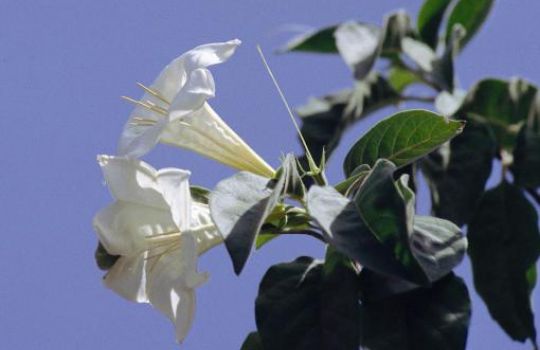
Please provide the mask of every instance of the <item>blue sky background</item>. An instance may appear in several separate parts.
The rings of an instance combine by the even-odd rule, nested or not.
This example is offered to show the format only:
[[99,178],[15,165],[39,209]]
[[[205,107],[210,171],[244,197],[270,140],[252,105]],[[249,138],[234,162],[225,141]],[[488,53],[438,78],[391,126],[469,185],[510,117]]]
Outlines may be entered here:
[[[150,84],[162,67],[177,55],[201,43],[240,38],[244,43],[229,63],[213,68],[218,94],[211,104],[246,141],[274,166],[283,152],[299,151],[294,131],[256,52],[255,45],[260,42],[291,104],[299,105],[309,97],[352,85],[350,72],[337,56],[293,55],[274,56],[270,53],[290,37],[285,25],[296,24],[318,27],[354,18],[381,24],[384,13],[402,7],[415,14],[422,1],[312,0],[267,1],[169,0],[143,1],[66,0],[44,1],[5,1],[0,12],[0,145],[3,174],[0,183],[1,214],[0,273],[0,341],[2,349],[176,349],[172,327],[162,315],[147,306],[129,303],[101,286],[102,273],[94,266],[93,253],[97,242],[90,223],[96,211],[111,201],[95,161],[96,153],[114,153],[120,131],[132,107],[120,99],[120,95],[140,96],[136,81]],[[200,268],[211,273],[211,281],[198,291],[198,309],[194,326],[183,349],[238,349],[246,334],[255,328],[253,308],[259,280],[270,265],[306,254],[321,256],[322,247],[312,239],[287,237],[277,240],[253,256],[241,277],[235,276],[223,246],[204,255]],[[518,75],[540,82],[539,2],[534,0],[498,1],[484,28],[470,44],[456,63],[462,87],[466,88],[484,76],[508,77]],[[218,180],[234,173],[228,168],[186,152],[161,145],[144,159],[157,167],[172,166],[191,169],[193,183],[212,188]],[[474,308],[468,349],[527,349],[531,346],[511,342],[488,317],[485,307],[472,291]],[[387,109],[349,132],[330,164],[329,179],[339,181],[344,151],[378,118],[392,113]],[[472,286],[467,262],[458,271]],[[540,301],[538,287],[534,293],[535,305]],[[427,213],[427,202],[420,207]]]

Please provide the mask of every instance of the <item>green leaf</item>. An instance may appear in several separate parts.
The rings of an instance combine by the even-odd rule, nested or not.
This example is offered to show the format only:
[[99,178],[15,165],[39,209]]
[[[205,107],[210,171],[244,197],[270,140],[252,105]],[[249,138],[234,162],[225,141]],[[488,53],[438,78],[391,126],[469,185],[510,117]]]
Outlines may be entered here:
[[467,240],[457,226],[451,222],[443,219],[433,217],[421,216],[414,216],[414,230],[411,239],[412,252],[432,282],[441,278],[450,272],[462,261],[467,249]]
[[346,265],[340,264],[335,266],[327,273],[323,273],[323,264],[308,257],[301,257],[292,262],[275,265],[268,270],[261,282],[255,308],[257,327],[263,343],[265,350],[281,350],[285,349],[306,350],[329,350],[333,349],[358,350],[359,330],[359,312],[357,276],[355,272]]
[[106,271],[113,267],[113,266],[120,257],[120,256],[116,255],[112,255],[107,252],[101,242],[98,242],[98,245],[95,252],[95,260],[97,265],[99,269]]
[[540,187],[540,96],[538,92],[529,116],[527,124],[522,127],[518,135],[514,152],[514,161],[511,169],[514,176],[515,183],[520,186],[533,189]]
[[337,28],[334,34],[338,51],[345,62],[353,71],[354,76],[356,80],[361,80],[365,78],[371,70],[381,50],[381,40],[382,34],[380,28],[366,23],[359,23],[350,21],[342,24]]
[[294,38],[287,43],[284,48],[279,51],[284,52],[295,51],[300,52],[323,53],[327,53],[336,54],[338,51],[334,37],[334,33],[338,26],[336,25],[327,27],[317,30],[302,34]]
[[425,0],[419,12],[417,22],[417,26],[420,37],[424,42],[434,49],[436,48],[439,36],[439,30],[446,10],[452,1],[453,0]]
[[433,213],[437,216],[451,221],[460,226],[468,223],[476,208],[479,199],[484,191],[486,182],[491,172],[493,160],[495,156],[496,148],[494,137],[488,127],[474,122],[469,122],[462,133],[445,145],[422,160],[420,164],[431,192]]
[[356,204],[330,187],[312,186],[308,192],[307,203],[310,213],[320,226],[328,243],[337,250],[369,269],[386,275],[397,276],[404,279],[421,283],[425,282],[423,276],[418,277],[395,257],[394,250],[391,243],[385,245],[372,233],[364,222]]
[[390,70],[388,74],[388,81],[394,90],[400,93],[402,92],[409,86],[416,83],[420,83],[421,81],[416,74],[413,73],[409,70],[395,66],[393,66]]
[[513,149],[516,139],[517,134],[522,124],[526,121],[537,91],[536,87],[526,81],[516,78],[509,81],[494,79],[486,79],[479,82],[469,91],[464,104],[458,115],[465,115],[469,118],[482,123],[487,123],[494,131],[499,144],[503,147],[510,150]]
[[276,205],[284,189],[285,177],[281,176],[277,183],[266,178],[246,172],[239,172],[231,177],[219,182],[210,196],[209,205],[212,218],[222,236],[225,238],[225,245],[232,260],[235,273],[240,274],[249,256],[257,236],[266,218]]
[[461,132],[465,123],[461,121],[449,120],[432,112],[424,110],[406,110],[398,113],[378,123],[352,146],[344,161],[344,171],[347,177],[358,166],[362,164],[373,165],[378,159],[385,158],[394,163],[399,167],[406,165],[426,155]]
[[210,192],[209,190],[203,187],[197,186],[192,186],[194,185],[190,186],[190,192],[193,199],[194,200],[199,203],[208,204]]
[[475,215],[468,228],[469,250],[473,272],[474,282],[476,289],[486,304],[491,315],[508,334],[512,339],[524,342],[528,338],[535,341],[536,333],[530,299],[531,286],[529,277],[530,269],[534,267],[540,255],[540,236],[537,213],[519,188],[505,181],[493,189],[487,191],[481,200]]
[[458,24],[462,25],[466,31],[466,35],[463,40],[463,47],[472,38],[481,26],[487,17],[490,11],[494,1],[492,0],[459,0],[452,9],[448,19],[446,30],[446,41],[450,42],[453,30],[455,25]]
[[353,200],[356,205],[364,223],[380,242],[392,252],[392,257],[408,270],[410,275],[407,279],[418,284],[424,284],[429,282],[428,278],[416,260],[410,248],[409,239],[412,233],[413,217],[414,213],[411,213],[411,202],[415,198],[406,198],[394,182],[393,176],[396,169],[395,165],[386,160],[382,159],[376,162],[371,172],[365,179],[354,196]]
[[430,288],[417,289],[411,292],[374,302],[363,301],[361,305],[361,348],[368,350],[431,350],[435,349],[444,350],[456,350],[465,349],[471,313],[469,294],[466,286],[461,279],[452,274],[437,282]]
[[338,145],[345,130],[355,122],[384,107],[398,102],[400,96],[388,83],[384,78],[376,74],[370,74],[366,79],[358,83],[354,90],[350,89],[320,98],[311,99],[308,104],[297,109],[298,114],[302,120],[301,132],[316,162],[320,162],[324,148],[327,159]]
[[263,346],[262,341],[258,332],[253,332],[249,333],[244,342],[240,350],[264,350]]

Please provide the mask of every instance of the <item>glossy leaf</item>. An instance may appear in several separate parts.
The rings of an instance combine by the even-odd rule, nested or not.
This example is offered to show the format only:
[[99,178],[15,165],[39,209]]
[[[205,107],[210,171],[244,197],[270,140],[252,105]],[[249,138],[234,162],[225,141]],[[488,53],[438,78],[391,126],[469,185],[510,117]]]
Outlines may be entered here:
[[382,76],[372,74],[357,84],[356,90],[346,90],[320,98],[311,99],[308,104],[297,109],[298,114],[302,120],[301,131],[312,154],[317,162],[320,162],[324,148],[327,159],[338,145],[345,130],[355,122],[384,107],[398,102],[399,95]]
[[507,182],[503,182],[493,189],[487,191],[482,198],[475,215],[469,226],[468,232],[469,244],[469,254],[471,259],[475,288],[486,304],[491,315],[508,334],[514,340],[524,341],[528,338],[534,341],[536,337],[533,313],[531,307],[530,295],[533,286],[528,283],[535,281],[528,278],[530,271],[535,265],[540,255],[540,236],[537,213],[519,188]]
[[471,313],[469,294],[466,286],[461,279],[452,274],[433,284],[432,288],[423,288],[376,302],[364,301],[361,305],[361,348],[368,350],[431,350],[435,349],[444,350],[460,350],[465,349]]
[[410,280],[420,283],[424,282],[422,274],[419,278],[412,272],[395,256],[392,243],[384,245],[371,231],[365,223],[355,203],[339,193],[331,187],[312,186],[308,192],[307,201],[309,212],[323,230],[324,237],[332,247],[369,269],[379,272],[384,275],[397,276],[403,279]]
[[422,160],[420,164],[431,192],[432,202],[432,212],[437,216],[451,221],[460,226],[468,223],[484,190],[486,182],[491,172],[493,160],[495,156],[496,147],[493,135],[488,127],[470,121],[464,129],[463,133],[451,140],[449,144],[445,145]]
[[232,260],[235,273],[240,274],[249,256],[257,236],[266,218],[270,214],[277,203],[283,190],[285,179],[283,175],[276,184],[266,178],[246,172],[239,172],[231,177],[219,182],[210,196],[209,205],[212,218],[222,236],[225,240],[225,245]]
[[344,171],[347,177],[358,166],[362,164],[373,165],[377,159],[385,158],[394,163],[399,167],[406,165],[426,155],[461,132],[464,124],[462,121],[449,120],[434,113],[424,110],[406,110],[398,113],[378,123],[352,146],[344,161]]
[[439,38],[439,29],[445,13],[452,0],[425,0],[419,12],[417,22],[417,28],[421,39],[432,48],[435,49]]
[[411,239],[411,249],[415,257],[432,282],[441,278],[453,270],[462,261],[467,249],[467,240],[458,227],[451,222],[443,219],[433,217],[421,216],[414,216],[414,230]]
[[463,40],[463,47],[474,36],[488,16],[494,1],[492,0],[458,0],[456,4],[451,11],[447,22],[446,33],[446,40],[448,43],[451,39],[453,29],[456,24],[462,25],[466,31],[466,35]]
[[323,264],[308,257],[301,257],[292,262],[275,265],[268,270],[261,282],[255,308],[257,327],[263,343],[265,350],[280,350],[284,349],[307,350],[331,350],[335,349],[352,350],[358,350],[359,330],[359,310],[356,274],[352,269],[344,265],[338,265],[328,273],[323,273]]

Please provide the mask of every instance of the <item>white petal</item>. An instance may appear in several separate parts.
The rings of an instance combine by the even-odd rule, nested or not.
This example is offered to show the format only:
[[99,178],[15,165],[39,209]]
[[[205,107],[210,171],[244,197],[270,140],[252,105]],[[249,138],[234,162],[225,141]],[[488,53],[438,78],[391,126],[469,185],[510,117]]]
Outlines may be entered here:
[[188,114],[202,107],[207,99],[214,97],[215,93],[215,85],[213,77],[210,71],[205,68],[198,68],[191,72],[185,84],[173,100],[169,110],[169,116],[170,120],[174,120],[179,119]]
[[181,289],[179,291],[177,309],[176,308],[175,330],[176,338],[179,343],[183,342],[192,326],[195,314],[196,300],[196,296],[194,291],[190,289]]
[[273,177],[275,171],[243,141],[217,114],[206,102],[203,107],[183,117],[181,121],[171,122],[162,135],[161,142],[185,148],[194,151],[207,157],[216,160],[239,170],[245,170],[266,177]]
[[[167,123],[167,119],[164,116],[159,119],[155,117],[153,119],[145,116],[145,115],[152,114],[140,107],[136,107],[123,130],[120,138],[117,151],[120,156],[135,158],[139,158],[149,152],[159,141],[160,136]],[[137,124],[133,118],[142,118],[148,120],[155,120],[157,124],[149,125]]]
[[108,252],[114,255],[131,256],[141,252],[150,246],[149,238],[156,235],[178,231],[178,228],[174,222],[171,214],[168,209],[159,209],[152,207],[144,206],[122,201],[118,201],[98,212],[93,221],[94,226],[100,241]]
[[129,300],[141,303],[145,303],[148,302],[146,291],[146,263],[145,254],[140,254],[132,257],[120,257],[108,272],[104,279],[104,284],[121,296]]
[[208,229],[190,233],[196,238],[198,254],[200,255],[217,245],[223,243],[223,237],[219,233],[211,218],[208,205],[195,202],[192,206],[191,212],[192,218],[192,227],[200,227],[207,226]]
[[172,101],[179,92],[186,82],[191,71],[200,68],[205,68],[212,65],[223,63],[233,55],[236,49],[240,45],[241,41],[237,39],[226,42],[206,44],[194,48],[178,57],[163,69],[151,87],[159,92],[167,101]]
[[160,169],[157,176],[157,181],[161,192],[165,201],[168,203],[173,220],[178,228],[182,231],[187,230],[191,224],[191,207],[192,203],[189,182],[190,172],[185,170],[170,168]]
[[112,156],[100,155],[98,158],[98,162],[101,168],[110,191],[112,195],[115,199],[138,204],[142,204],[158,208],[168,208],[167,204],[156,181],[157,171],[153,167],[146,163],[138,160]]
[[151,304],[175,322],[178,316],[177,314],[178,304],[182,302],[181,298],[181,291],[192,289],[205,282],[208,278],[206,274],[199,274],[197,271],[197,249],[195,239],[189,234],[181,235],[179,245],[176,249],[168,251],[161,255],[157,261],[152,262],[149,270],[148,289],[148,297]]
[[236,49],[241,43],[237,38],[226,42],[212,43],[199,46],[187,52],[181,56],[186,62],[186,66],[190,71],[198,68],[205,67],[222,63],[229,59],[234,53]]

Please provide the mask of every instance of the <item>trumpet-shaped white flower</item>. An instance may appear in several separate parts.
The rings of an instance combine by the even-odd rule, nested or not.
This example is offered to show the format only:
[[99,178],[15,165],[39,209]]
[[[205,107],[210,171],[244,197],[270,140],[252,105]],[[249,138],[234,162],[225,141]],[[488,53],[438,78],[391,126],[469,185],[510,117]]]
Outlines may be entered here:
[[125,126],[120,140],[118,152],[121,156],[139,157],[145,154],[159,142],[188,149],[240,170],[244,170],[267,177],[272,177],[275,171],[244,142],[218,115],[206,101],[215,96],[215,86],[213,76],[207,67],[227,61],[231,57],[241,42],[237,39],[226,42],[201,45],[181,55],[165,67],[150,87],[138,84],[146,92],[139,101],[124,97],[137,105]]
[[223,241],[210,218],[208,205],[192,201],[188,180],[190,173],[184,170],[168,168],[157,171],[149,165],[138,160],[119,157],[99,156],[98,161],[115,202],[98,213],[93,220],[100,241],[109,253],[121,256],[106,275],[104,281],[107,286],[125,298],[140,303],[150,303],[171,319],[175,325],[177,341],[182,341],[191,327],[195,309],[195,289],[207,280],[208,274],[197,272],[197,256]]

